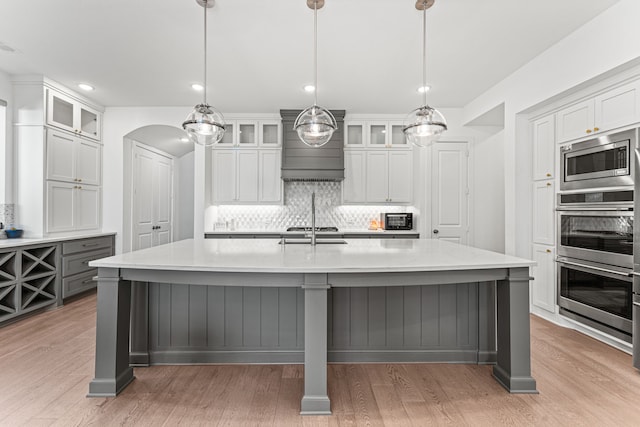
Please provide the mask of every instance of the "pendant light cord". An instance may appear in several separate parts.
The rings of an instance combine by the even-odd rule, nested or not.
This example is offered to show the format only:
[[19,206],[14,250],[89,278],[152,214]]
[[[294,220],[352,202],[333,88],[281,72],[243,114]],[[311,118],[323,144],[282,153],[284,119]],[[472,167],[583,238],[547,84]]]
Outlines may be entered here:
[[204,14],[204,78],[203,99],[203,104],[207,106],[207,4],[208,0],[204,0],[204,6],[203,4]]
[[318,90],[317,83],[318,78],[317,77],[318,72],[317,57],[317,0],[314,3],[314,106],[317,106],[317,94]]
[[426,4],[426,0],[423,3],[424,8],[423,9],[423,88],[423,92],[424,106],[428,105],[427,104],[427,96],[426,73],[426,9],[427,11]]

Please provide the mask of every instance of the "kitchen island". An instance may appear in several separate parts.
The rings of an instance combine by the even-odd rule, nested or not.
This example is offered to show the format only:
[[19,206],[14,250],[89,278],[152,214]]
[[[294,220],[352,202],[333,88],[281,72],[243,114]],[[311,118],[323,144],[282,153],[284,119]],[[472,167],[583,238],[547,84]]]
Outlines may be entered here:
[[[97,334],[95,376],[89,387],[89,396],[115,396],[134,379],[132,364],[167,363],[271,362],[278,363],[304,362],[304,393],[301,404],[301,414],[330,414],[326,372],[329,351],[335,361],[406,361],[494,363],[493,376],[512,393],[536,393],[536,384],[530,373],[529,293],[529,269],[531,261],[438,240],[346,240],[346,244],[284,245],[272,240],[222,240],[201,239],[182,241],[91,262],[98,270]],[[293,342],[281,351],[289,336]]]

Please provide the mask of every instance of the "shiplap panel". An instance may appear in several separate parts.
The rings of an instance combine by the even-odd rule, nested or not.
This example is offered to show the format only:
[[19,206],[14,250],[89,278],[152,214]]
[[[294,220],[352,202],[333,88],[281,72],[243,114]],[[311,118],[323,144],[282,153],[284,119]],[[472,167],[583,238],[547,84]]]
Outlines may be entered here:
[[[286,351],[300,351],[304,345],[304,290],[297,288],[266,288],[152,284],[150,291],[151,350],[177,348],[192,351],[241,351],[263,349]],[[418,350],[472,350],[478,346],[478,284],[358,288],[333,288],[328,293],[329,350],[405,351]]]
[[386,345],[386,288],[380,287],[381,288],[376,287],[374,288],[367,288],[368,292],[368,301],[369,305],[368,316],[368,345],[373,346],[382,347]]
[[207,301],[208,311],[206,320],[207,330],[207,345],[210,347],[220,347],[224,346],[225,340],[225,292],[226,288],[214,286],[206,287],[207,291]]
[[279,289],[275,288],[260,288],[260,346],[269,347],[277,347],[279,340],[279,318],[278,314],[279,310]]
[[259,347],[261,340],[260,334],[261,330],[260,324],[261,322],[261,288],[247,287],[243,289],[243,297],[242,301],[243,307],[243,320],[242,324],[243,334],[242,345],[246,347]]

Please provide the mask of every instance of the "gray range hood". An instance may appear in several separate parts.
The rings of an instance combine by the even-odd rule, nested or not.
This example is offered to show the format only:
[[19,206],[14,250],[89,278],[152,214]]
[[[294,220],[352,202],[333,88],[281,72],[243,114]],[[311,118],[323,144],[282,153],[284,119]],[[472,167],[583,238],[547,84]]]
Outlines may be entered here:
[[293,128],[295,120],[302,110],[280,110],[283,128],[283,142],[281,178],[286,181],[342,181],[344,177],[344,110],[331,110],[338,124],[338,128],[328,143],[321,147],[316,148],[305,145],[298,137],[297,133]]

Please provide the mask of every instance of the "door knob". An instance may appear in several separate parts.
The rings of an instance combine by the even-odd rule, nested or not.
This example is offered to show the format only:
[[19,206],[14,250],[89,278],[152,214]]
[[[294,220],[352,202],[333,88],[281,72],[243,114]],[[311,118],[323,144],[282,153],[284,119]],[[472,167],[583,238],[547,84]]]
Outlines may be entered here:
[[439,230],[438,229],[434,229],[433,232],[433,234],[438,234],[439,232]]

